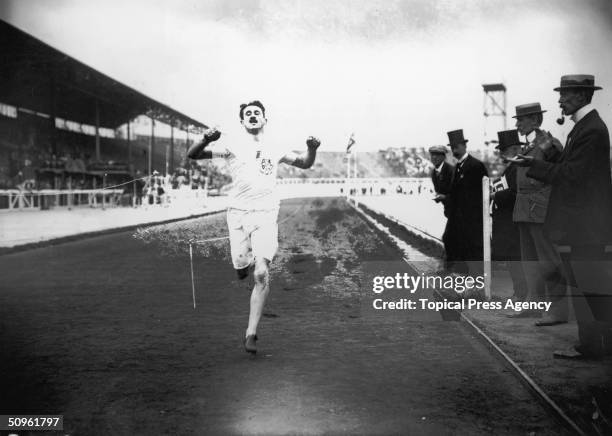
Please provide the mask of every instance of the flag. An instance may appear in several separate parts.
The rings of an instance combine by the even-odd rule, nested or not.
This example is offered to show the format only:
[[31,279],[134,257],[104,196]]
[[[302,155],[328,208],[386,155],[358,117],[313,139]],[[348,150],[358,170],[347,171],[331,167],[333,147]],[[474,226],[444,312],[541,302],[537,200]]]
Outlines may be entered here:
[[349,154],[350,152],[351,147],[355,144],[354,135],[354,133],[352,133],[349,139],[348,145],[347,146],[346,153]]

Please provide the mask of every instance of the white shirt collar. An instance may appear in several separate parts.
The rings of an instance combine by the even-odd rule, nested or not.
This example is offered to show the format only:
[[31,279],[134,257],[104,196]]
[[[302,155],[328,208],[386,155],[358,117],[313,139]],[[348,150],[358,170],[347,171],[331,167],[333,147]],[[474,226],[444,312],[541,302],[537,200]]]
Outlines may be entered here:
[[532,143],[535,139],[537,135],[537,131],[534,129],[533,131],[526,135],[526,139],[528,143]]
[[589,113],[595,109],[593,105],[589,103],[579,109],[571,115],[571,120],[577,123],[582,119]]
[[466,152],[458,161],[458,164],[460,164],[464,162],[467,158],[469,155],[470,154]]
[[437,172],[438,174],[441,170],[445,162],[444,161],[437,167],[435,167],[436,174]]

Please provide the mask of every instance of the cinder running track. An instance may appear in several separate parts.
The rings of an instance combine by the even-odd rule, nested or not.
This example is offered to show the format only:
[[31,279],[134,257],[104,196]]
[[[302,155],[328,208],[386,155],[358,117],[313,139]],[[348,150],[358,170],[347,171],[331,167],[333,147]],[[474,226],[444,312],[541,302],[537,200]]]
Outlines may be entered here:
[[[280,254],[273,264],[271,298],[260,328],[257,358],[247,356],[241,342],[247,318],[249,293],[244,282],[237,282],[228,261],[196,255],[197,310],[193,310],[187,251],[172,256],[160,243],[145,244],[128,233],[102,236],[0,257],[0,335],[2,354],[0,361],[0,413],[64,414],[65,435],[180,434],[369,434],[564,435],[564,430],[505,366],[461,322],[445,322],[435,317],[373,316],[365,311],[360,295],[365,279],[362,267],[371,261],[398,262],[398,253],[365,223],[343,200],[303,199],[283,202],[280,219],[295,213],[280,226]],[[219,225],[222,215],[167,226],[167,231],[178,235],[193,226]]]

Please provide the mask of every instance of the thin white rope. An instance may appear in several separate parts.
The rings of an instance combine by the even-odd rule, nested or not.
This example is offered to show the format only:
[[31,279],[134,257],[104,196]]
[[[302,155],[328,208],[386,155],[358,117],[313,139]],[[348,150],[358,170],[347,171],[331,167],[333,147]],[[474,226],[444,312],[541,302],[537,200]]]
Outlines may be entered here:
[[99,191],[111,189],[135,182],[135,181],[142,180],[149,178],[149,176],[144,176],[144,177],[133,179],[126,182],[97,189],[95,190]]

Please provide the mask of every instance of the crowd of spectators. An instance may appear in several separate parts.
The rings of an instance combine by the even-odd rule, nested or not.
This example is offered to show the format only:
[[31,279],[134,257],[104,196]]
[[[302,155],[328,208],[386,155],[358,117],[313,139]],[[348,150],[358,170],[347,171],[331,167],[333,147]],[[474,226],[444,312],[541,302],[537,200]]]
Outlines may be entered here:
[[388,148],[379,152],[381,157],[386,163],[393,173],[394,177],[428,177],[431,170],[431,165],[424,149],[416,148],[403,148]]
[[171,189],[207,189],[218,192],[222,188],[232,182],[231,178],[224,169],[219,167],[211,162],[207,162],[204,166],[200,166],[195,162],[190,162],[184,167],[179,167],[175,169],[174,173],[168,177],[167,184]]
[[61,149],[53,153],[50,147],[39,150],[12,151],[5,154],[6,159],[0,169],[0,189],[23,189],[27,190],[38,189],[92,189],[94,185],[93,176],[95,172],[110,171],[117,173],[123,172],[129,173],[129,166],[125,163],[116,161],[111,159],[99,161],[92,160],[89,155],[72,150]]
[[[389,148],[379,151],[380,158],[383,160],[392,173],[392,177],[429,177],[433,168],[428,152],[425,148],[404,147],[398,148]],[[477,149],[471,149],[470,153],[475,157],[483,162],[491,175],[495,176],[503,171],[503,165],[499,163],[496,152],[485,149],[481,150]]]

